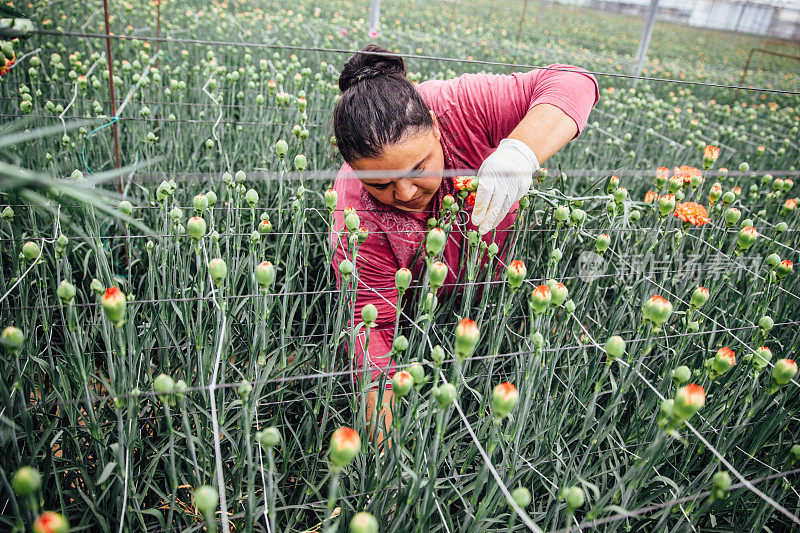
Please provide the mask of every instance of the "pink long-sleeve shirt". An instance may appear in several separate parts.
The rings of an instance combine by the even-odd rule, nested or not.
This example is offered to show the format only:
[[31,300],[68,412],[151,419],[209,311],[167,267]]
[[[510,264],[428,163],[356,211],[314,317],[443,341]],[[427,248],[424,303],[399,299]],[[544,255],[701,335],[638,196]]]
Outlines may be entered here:
[[[478,169],[484,161],[521,121],[530,109],[539,104],[550,104],[559,108],[574,120],[580,133],[586,125],[590,111],[599,98],[597,82],[591,74],[582,69],[556,64],[549,67],[557,70],[540,69],[507,75],[467,74],[448,80],[431,80],[418,85],[417,89],[428,107],[434,111],[440,127],[445,169]],[[362,308],[368,304],[376,305],[379,319],[371,332],[367,353],[373,381],[384,371],[390,380],[395,371],[391,355],[398,294],[395,285],[395,273],[400,267],[412,270],[415,284],[419,282],[424,266],[423,254],[415,256],[427,233],[427,219],[439,212],[443,197],[455,191],[452,179],[444,178],[441,187],[425,212],[405,212],[378,201],[365,190],[349,165],[343,164],[333,185],[339,197],[331,237],[336,249],[333,262],[339,286],[341,281],[338,270],[339,263],[348,256],[346,240],[340,242],[338,233],[345,227],[343,209],[355,207],[363,226],[369,233],[367,240],[360,246],[356,263],[358,281],[355,317],[359,322]],[[466,225],[451,231],[441,260],[450,268],[445,284],[451,284],[460,278],[459,264],[466,233],[477,228],[467,221]],[[499,225],[494,240],[502,250],[508,228],[513,224],[517,204]],[[357,337],[354,364],[359,369],[364,367],[364,331]],[[482,238],[489,244],[493,239],[491,231]]]

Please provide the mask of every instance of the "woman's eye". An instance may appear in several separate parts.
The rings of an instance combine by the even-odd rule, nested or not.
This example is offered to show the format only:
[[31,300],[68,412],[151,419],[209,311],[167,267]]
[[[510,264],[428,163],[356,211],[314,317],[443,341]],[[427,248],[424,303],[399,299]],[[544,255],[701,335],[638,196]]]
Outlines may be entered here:
[[378,190],[383,190],[387,188],[389,184],[383,184],[379,185],[372,185],[370,186]]

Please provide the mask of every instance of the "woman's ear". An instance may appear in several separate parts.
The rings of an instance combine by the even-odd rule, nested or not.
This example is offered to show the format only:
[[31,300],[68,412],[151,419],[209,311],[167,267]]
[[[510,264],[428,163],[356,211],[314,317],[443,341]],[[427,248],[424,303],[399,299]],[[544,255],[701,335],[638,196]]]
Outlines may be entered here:
[[429,113],[432,119],[433,123],[433,129],[434,135],[438,141],[441,141],[441,133],[439,127],[438,121],[434,111],[429,109]]

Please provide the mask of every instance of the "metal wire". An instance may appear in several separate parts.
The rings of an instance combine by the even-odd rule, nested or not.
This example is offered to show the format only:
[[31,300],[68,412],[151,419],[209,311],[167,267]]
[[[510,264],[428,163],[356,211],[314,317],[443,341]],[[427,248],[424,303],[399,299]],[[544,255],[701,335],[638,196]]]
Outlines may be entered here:
[[[175,43],[252,48],[278,49],[345,54],[386,55],[382,53],[366,51],[316,47],[298,46],[262,43],[249,43],[213,40],[187,39],[178,39],[166,37],[143,37],[128,35],[111,35],[82,32],[64,32],[37,29],[30,33],[34,34],[61,37],[72,37],[101,39],[134,40],[153,42]],[[593,75],[610,77],[687,85],[712,87],[791,95],[800,95],[800,91],[793,91],[777,89],[747,87],[686,80],[675,80],[671,79],[629,75],[611,72],[591,71],[586,71]],[[431,60],[523,69],[537,69],[567,72],[576,72],[570,69],[480,60],[399,53],[392,54],[409,59]]]
[[[254,386],[276,383],[294,382],[357,375],[364,370],[345,370],[319,373],[285,376],[256,380],[244,380]],[[671,335],[661,335],[659,339],[677,338],[743,330],[758,329],[759,325],[752,325],[733,328],[725,328],[706,330],[699,332],[684,332]],[[117,399],[127,399],[161,395],[165,392],[145,391],[134,394],[130,393],[101,395],[92,399],[92,403],[102,402]],[[475,360],[498,359],[535,354],[538,350],[522,350],[491,355],[473,356],[464,359],[470,361]],[[219,383],[215,385],[187,387],[181,393],[205,392],[211,388],[220,389],[239,387],[244,381]],[[54,405],[63,406],[86,403],[86,399],[75,399],[66,401],[49,401],[26,405],[26,409],[31,410],[35,408],[48,408]],[[554,348],[543,348],[541,352],[554,353],[593,348],[594,344],[579,344],[570,346]],[[383,371],[399,370],[409,367],[412,363],[396,363],[381,367]],[[650,337],[640,337],[625,341],[631,345],[649,341]],[[775,325],[798,325],[800,321],[781,323]],[[444,362],[455,362],[456,358],[444,359]]]

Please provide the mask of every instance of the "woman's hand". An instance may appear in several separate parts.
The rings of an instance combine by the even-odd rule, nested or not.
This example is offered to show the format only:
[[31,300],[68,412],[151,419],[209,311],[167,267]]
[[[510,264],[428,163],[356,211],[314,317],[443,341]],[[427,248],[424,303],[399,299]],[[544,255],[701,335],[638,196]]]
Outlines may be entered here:
[[480,234],[485,234],[498,226],[508,213],[512,206],[526,194],[531,186],[533,175],[539,168],[539,163],[532,149],[525,143],[517,139],[506,138],[501,140],[496,150],[484,160],[477,174],[479,181],[472,217],[473,224],[477,226]]

